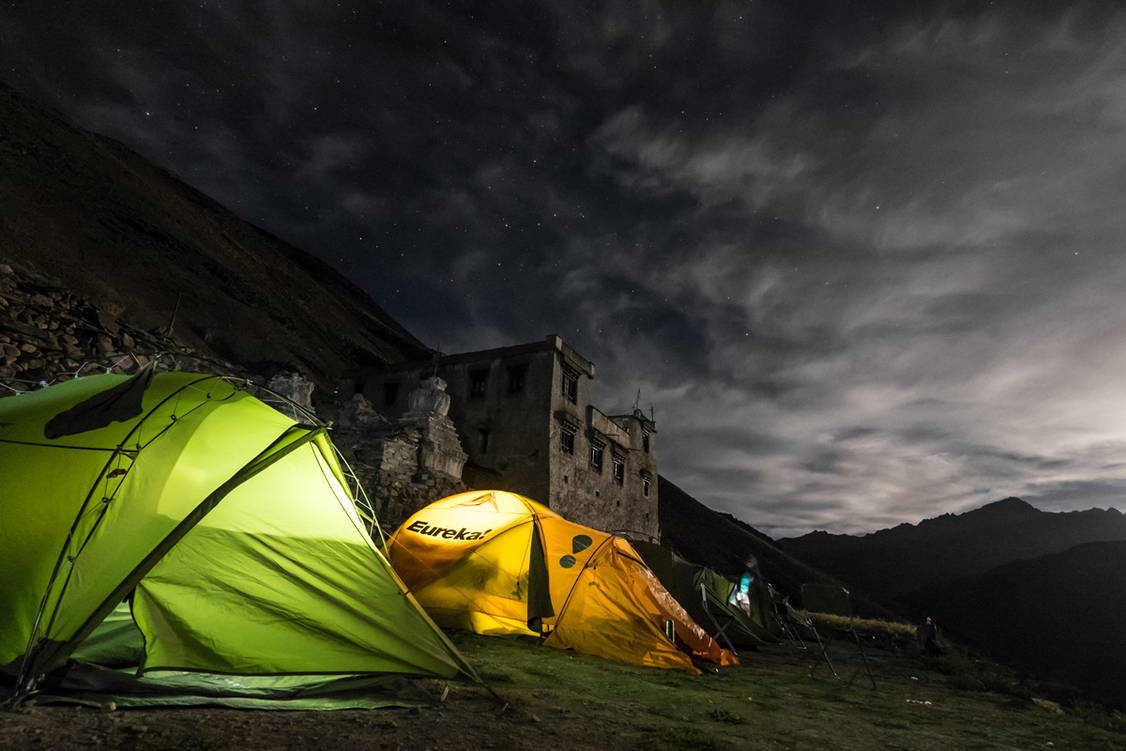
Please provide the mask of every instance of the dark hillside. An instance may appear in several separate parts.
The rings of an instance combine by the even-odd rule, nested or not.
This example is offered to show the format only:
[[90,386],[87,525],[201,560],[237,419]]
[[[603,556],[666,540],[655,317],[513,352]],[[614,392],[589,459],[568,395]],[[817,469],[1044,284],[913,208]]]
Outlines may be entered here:
[[919,588],[984,572],[1003,563],[1060,552],[1085,542],[1126,540],[1126,516],[1114,509],[1057,513],[1040,511],[1018,498],[1008,498],[959,515],[946,514],[914,525],[904,524],[862,536],[838,535],[821,532],[779,540],[777,545],[810,564],[850,582],[878,598],[889,600]]
[[1065,552],[1003,565],[980,575],[922,589],[903,598],[917,613],[930,612],[941,626],[947,627],[1012,665],[1020,665],[1040,676],[1074,685],[1121,706],[1126,706],[1126,634],[1123,627],[1126,617],[1126,542],[1102,542],[1080,545]]
[[134,326],[147,330],[167,328],[175,311],[175,338],[189,348],[265,372],[281,367],[303,370],[324,386],[348,376],[356,367],[372,366],[424,355],[427,349],[360,290],[327,265],[245,221],[116,141],[75,128],[56,114],[0,84],[0,261],[25,272],[45,276]]
[[[800,601],[801,585],[805,583],[841,584],[824,573],[804,563],[778,547],[769,536],[730,516],[712,510],[663,477],[659,476],[659,510],[663,544],[687,559],[707,566],[727,576],[736,576],[742,573],[745,560],[751,554],[757,559],[764,575],[779,590],[791,596],[795,603]],[[886,617],[892,615],[885,607],[859,597],[855,603],[859,612]]]

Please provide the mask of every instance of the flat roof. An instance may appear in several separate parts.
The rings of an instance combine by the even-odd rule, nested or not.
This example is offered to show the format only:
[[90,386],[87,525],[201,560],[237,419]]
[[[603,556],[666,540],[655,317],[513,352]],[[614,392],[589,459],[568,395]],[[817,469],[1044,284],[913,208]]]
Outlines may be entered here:
[[[454,365],[484,360],[514,357],[521,355],[554,350],[558,350],[570,359],[576,358],[582,361],[585,370],[593,377],[593,363],[580,355],[557,335],[549,335],[544,340],[509,346],[475,351],[440,355],[437,361],[438,365]],[[434,366],[434,358],[407,361],[386,367],[381,371],[387,374],[414,371]]]

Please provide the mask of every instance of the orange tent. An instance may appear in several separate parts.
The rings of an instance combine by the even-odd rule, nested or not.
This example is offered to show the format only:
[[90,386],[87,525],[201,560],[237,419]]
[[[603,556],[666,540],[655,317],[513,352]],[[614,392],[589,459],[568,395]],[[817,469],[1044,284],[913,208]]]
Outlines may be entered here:
[[573,523],[528,498],[501,491],[475,491],[444,498],[413,514],[391,537],[387,543],[390,562],[414,596],[439,625],[470,630],[482,634],[517,634],[543,636],[547,645],[576,650],[623,662],[699,672],[691,661],[693,657],[722,665],[735,664],[736,660],[697,625],[654,576],[626,539]]

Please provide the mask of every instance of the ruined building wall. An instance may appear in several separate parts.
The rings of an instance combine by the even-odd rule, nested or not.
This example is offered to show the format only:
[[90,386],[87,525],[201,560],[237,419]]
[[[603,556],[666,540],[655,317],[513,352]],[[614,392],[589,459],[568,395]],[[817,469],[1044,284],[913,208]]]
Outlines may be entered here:
[[385,532],[391,532],[413,512],[435,500],[467,489],[461,478],[465,457],[452,422],[447,414],[449,399],[441,379],[425,379],[407,394],[411,408],[393,420],[377,413],[365,397],[358,393],[339,415],[334,438],[366,490]]
[[420,464],[426,438],[420,429],[405,429],[379,438],[372,447],[376,463],[373,481],[369,483],[369,496],[377,510],[379,522],[388,535],[417,510],[440,498],[462,492],[467,488],[460,478]]

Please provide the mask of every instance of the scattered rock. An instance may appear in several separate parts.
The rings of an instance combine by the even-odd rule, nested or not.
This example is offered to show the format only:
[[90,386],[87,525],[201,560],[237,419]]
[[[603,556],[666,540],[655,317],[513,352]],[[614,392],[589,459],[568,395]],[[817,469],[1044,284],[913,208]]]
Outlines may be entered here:
[[116,335],[119,332],[120,326],[115,317],[104,311],[98,310],[95,314],[100,327],[111,333]]

